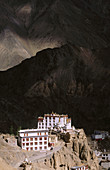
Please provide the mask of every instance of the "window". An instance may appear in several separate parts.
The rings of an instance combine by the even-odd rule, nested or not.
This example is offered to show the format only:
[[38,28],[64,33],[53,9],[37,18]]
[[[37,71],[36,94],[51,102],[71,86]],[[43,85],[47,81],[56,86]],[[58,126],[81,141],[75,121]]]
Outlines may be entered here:
[[29,146],[29,143],[26,143],[26,146]]
[[37,142],[35,142],[35,145],[37,145]]
[[42,137],[40,137],[40,140],[42,140]]
[[26,141],[29,141],[29,138],[26,138]]
[[40,134],[41,136],[41,131]]
[[25,132],[24,135],[25,137]]
[[46,136],[46,131],[45,134]]
[[33,138],[30,138],[30,141],[33,141]]
[[25,141],[25,138],[23,138],[23,141]]
[[45,137],[44,140],[47,140],[47,137]]
[[47,149],[47,146],[45,146],[44,149]]
[[44,144],[47,144],[47,142],[44,142]]
[[37,138],[35,138],[35,141],[37,141]]
[[40,147],[40,150],[42,150],[42,147]]
[[39,133],[36,134],[39,136]]
[[25,135],[28,136],[28,133]]
[[37,147],[35,147],[35,150],[37,150]]
[[39,142],[40,145],[42,145],[42,142]]
[[30,145],[33,145],[33,142],[31,142]]
[[29,149],[30,148],[26,148],[27,152]]
[[33,150],[33,147],[31,147],[30,150]]
[[23,146],[25,146],[25,143],[23,143]]

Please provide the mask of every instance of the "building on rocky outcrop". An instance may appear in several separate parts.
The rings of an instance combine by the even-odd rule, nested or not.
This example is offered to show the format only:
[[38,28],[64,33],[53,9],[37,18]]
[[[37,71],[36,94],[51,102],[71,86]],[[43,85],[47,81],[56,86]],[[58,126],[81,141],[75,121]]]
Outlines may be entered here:
[[57,114],[52,112],[51,114],[44,114],[44,117],[38,117],[38,128],[48,128],[53,129],[55,127],[57,129],[59,129],[63,127],[66,131],[66,129],[71,129],[71,119],[70,117],[69,119],[67,114],[65,115],[62,114],[62,115]]
[[42,150],[46,150],[50,149],[48,147],[48,130],[46,129],[28,129],[24,130],[20,130],[18,133],[18,142],[22,149],[29,151],[32,150],[37,151]]
[[68,130],[72,130],[71,123],[71,118],[68,118],[68,115],[60,115],[52,112],[51,114],[45,114],[44,117],[38,117],[38,128],[36,129],[30,129],[20,130],[18,133],[18,142],[22,149],[27,150],[32,150],[36,151],[41,150],[47,150],[50,148],[48,147],[54,146],[57,141],[58,140],[56,135],[49,135],[49,138],[48,135],[48,131],[55,128],[58,133],[58,130],[61,130],[61,128],[64,128],[64,131]]

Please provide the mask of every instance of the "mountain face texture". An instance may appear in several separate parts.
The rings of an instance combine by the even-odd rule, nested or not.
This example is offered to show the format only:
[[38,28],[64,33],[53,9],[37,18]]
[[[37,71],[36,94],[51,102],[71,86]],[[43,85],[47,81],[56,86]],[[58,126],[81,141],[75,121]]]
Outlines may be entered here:
[[0,64],[0,70],[6,70],[18,64],[23,60],[32,56],[36,54],[36,52],[43,50],[42,49],[58,47],[65,44],[70,43],[74,44],[78,46],[87,48],[91,49],[104,48],[110,46],[110,4],[109,0],[96,0],[98,1],[92,0],[82,0],[78,1],[74,0],[31,0],[1,0],[0,3]]
[[110,0],[79,0],[81,1],[73,0],[33,0],[29,1],[25,0],[9,0],[0,1],[0,4],[0,68],[2,71],[0,73],[0,127],[1,131],[6,132],[13,128],[15,131],[20,125],[23,128],[36,127],[37,117],[46,113],[53,111],[60,113],[68,113],[72,118],[72,123],[77,127],[84,127],[85,131],[88,133],[95,129],[101,129],[110,130],[110,87],[109,89],[110,81],[110,55]]
[[[69,45],[65,45],[59,48],[51,49],[47,49],[37,53],[36,56],[32,57],[31,59],[27,59],[17,66],[4,72],[0,72],[0,117],[0,127],[2,131],[9,131],[12,124],[15,128],[22,126],[22,128],[31,127],[36,127],[37,121],[37,116],[43,116],[44,113],[51,113],[52,110],[58,113],[67,113],[72,119],[72,123],[77,127],[83,127],[88,134],[95,129],[102,129],[109,130],[110,126],[110,102],[109,104],[110,96],[110,90],[109,86],[110,82],[109,59],[109,55],[110,49],[108,48],[103,49],[99,50],[91,50],[81,47],[74,46],[70,44]],[[106,60],[103,59],[103,53],[106,58]]]

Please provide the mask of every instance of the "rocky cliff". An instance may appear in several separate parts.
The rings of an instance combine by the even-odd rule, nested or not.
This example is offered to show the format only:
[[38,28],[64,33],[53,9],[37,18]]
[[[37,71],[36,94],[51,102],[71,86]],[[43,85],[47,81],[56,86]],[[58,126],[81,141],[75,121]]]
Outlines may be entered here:
[[94,170],[98,170],[99,168],[98,162],[97,158],[92,150],[89,148],[86,136],[82,128],[74,137],[75,138],[71,138],[70,143],[65,143],[66,146],[64,146],[58,151],[51,156],[51,158],[47,158],[43,161],[37,163],[33,163],[33,170],[41,170],[45,169],[56,170],[69,170],[71,167],[76,166],[83,164],[88,165],[89,169]]

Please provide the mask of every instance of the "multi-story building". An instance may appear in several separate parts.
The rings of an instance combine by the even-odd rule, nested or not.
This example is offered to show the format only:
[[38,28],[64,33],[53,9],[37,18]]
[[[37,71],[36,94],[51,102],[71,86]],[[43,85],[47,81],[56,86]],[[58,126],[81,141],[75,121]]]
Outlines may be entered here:
[[72,129],[71,126],[71,118],[68,118],[68,115],[60,115],[52,112],[51,114],[45,114],[44,117],[39,117],[38,120],[38,129],[30,129],[20,130],[18,133],[18,142],[22,149],[27,150],[33,150],[37,151],[42,150],[47,150],[49,149],[48,144],[49,144],[48,133],[49,130],[47,129],[52,128],[52,130],[55,126],[58,130],[58,128],[64,128],[64,130],[68,129]]
[[44,114],[44,117],[39,117],[38,120],[38,128],[45,128],[43,129],[48,128],[54,128],[56,126],[60,128],[63,127],[67,129],[71,129],[71,118],[68,118],[68,115],[60,115],[52,112],[51,114]]
[[32,150],[36,151],[43,150],[48,150],[48,130],[46,129],[28,129],[24,130],[20,130],[18,133],[18,142],[22,149],[26,150],[30,150],[28,151]]

